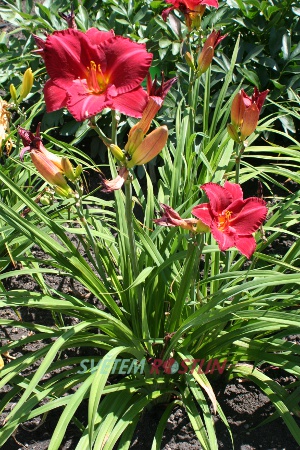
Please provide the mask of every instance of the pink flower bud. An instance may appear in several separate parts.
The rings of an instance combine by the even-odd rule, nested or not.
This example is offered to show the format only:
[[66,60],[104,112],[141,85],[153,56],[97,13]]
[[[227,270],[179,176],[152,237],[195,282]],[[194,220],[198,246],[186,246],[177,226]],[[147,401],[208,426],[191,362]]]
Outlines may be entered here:
[[72,191],[68,185],[67,182],[62,173],[58,168],[51,160],[46,157],[44,153],[38,150],[32,150],[30,153],[31,159],[38,172],[42,175],[42,177],[52,185],[59,187],[61,191],[65,197],[69,197]]
[[[242,90],[235,96],[232,103],[231,112],[231,125],[228,129],[229,134],[234,140],[238,142],[243,142],[248,136],[254,132],[257,126],[258,121],[260,112],[269,90],[260,93],[256,87],[253,94],[251,98]],[[240,133],[238,141],[235,139],[239,132]]]
[[216,32],[218,31],[213,30],[211,34],[208,37],[198,58],[198,71],[200,75],[208,70],[208,69],[211,64],[214,55],[214,51],[217,46],[227,35],[221,36],[221,35],[220,31]]
[[168,128],[164,125],[152,131],[149,135],[148,134],[136,150],[132,156],[131,160],[127,163],[127,167],[131,168],[136,165],[141,165],[145,164],[150,161],[156,156],[158,155],[165,145],[167,141],[168,135]]

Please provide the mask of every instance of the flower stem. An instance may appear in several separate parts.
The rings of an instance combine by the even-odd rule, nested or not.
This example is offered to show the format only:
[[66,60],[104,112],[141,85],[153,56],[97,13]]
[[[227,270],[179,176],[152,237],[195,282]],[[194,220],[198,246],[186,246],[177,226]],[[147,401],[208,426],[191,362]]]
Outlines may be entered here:
[[[132,184],[131,179],[127,179],[125,183],[125,212],[127,228],[128,238],[128,252],[132,270],[134,280],[136,280],[139,274],[138,264],[137,257],[137,251],[135,239],[133,222],[132,199]],[[134,332],[138,335],[140,335],[141,325],[141,320],[143,323],[142,328],[147,331],[148,327],[144,319],[145,319],[144,315],[142,312],[142,293],[141,286],[139,285],[134,288],[135,290],[135,294],[137,294],[132,297],[136,300],[130,306],[130,310],[132,315]],[[143,332],[145,338],[148,333],[146,332],[146,336]]]
[[200,258],[204,244],[204,234],[200,235],[196,236],[196,240],[191,241],[189,244],[186,257],[184,266],[184,270],[174,306],[171,313],[168,331],[170,333],[176,331],[180,325],[180,319],[182,316],[182,312],[184,307],[186,303],[186,299],[188,295],[190,289],[194,284],[195,275],[196,271],[194,266],[199,263]]
[[239,184],[240,170],[240,166],[241,158],[245,149],[245,147],[243,143],[242,144],[238,144],[237,148],[236,159],[236,164],[235,179],[235,183]]
[[109,145],[113,143],[113,140],[108,138],[107,137],[98,126],[95,121],[95,119],[96,118],[92,117],[89,122],[89,124],[90,128],[94,129],[104,143],[105,145],[109,147]]
[[88,249],[88,251],[90,260],[92,261],[97,271],[101,277],[105,280],[106,276],[103,270],[99,254],[99,249],[96,241],[95,240],[90,228],[88,224],[85,216],[84,211],[82,200],[82,189],[78,182],[75,183],[76,189],[76,201],[75,205],[80,222],[83,226],[86,232],[87,237],[91,247],[94,250],[96,261],[95,261]]

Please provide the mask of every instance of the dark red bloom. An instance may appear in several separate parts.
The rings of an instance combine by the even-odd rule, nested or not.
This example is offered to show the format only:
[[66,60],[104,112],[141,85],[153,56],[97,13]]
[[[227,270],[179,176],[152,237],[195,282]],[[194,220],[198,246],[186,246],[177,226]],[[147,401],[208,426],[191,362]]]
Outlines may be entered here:
[[47,110],[49,112],[66,107],[76,120],[81,121],[94,116],[106,108],[114,109],[133,117],[141,117],[149,96],[140,86],[147,73],[152,61],[152,54],[147,52],[144,44],[139,44],[120,36],[115,36],[113,31],[108,32],[100,31],[94,28],[89,29],[86,33],[70,28],[62,31],[56,31],[47,37],[43,46],[40,41],[38,45],[42,52],[50,79],[46,84],[44,91]]
[[253,197],[243,200],[243,192],[240,185],[225,181],[224,187],[214,183],[209,183],[205,184],[201,187],[205,192],[210,202],[198,205],[192,209],[192,213],[204,223],[209,226],[213,236],[216,240],[222,252],[232,247],[236,247],[240,252],[248,258],[254,253],[256,246],[256,242],[252,234],[259,229],[267,215],[267,210],[265,201],[259,198]]
[[177,9],[182,12],[185,16],[187,20],[186,20],[188,25],[192,25],[193,20],[195,15],[199,15],[202,16],[205,10],[205,6],[210,6],[218,8],[218,0],[164,0],[168,3],[173,5],[162,12],[162,17],[164,21],[165,21],[172,10]]

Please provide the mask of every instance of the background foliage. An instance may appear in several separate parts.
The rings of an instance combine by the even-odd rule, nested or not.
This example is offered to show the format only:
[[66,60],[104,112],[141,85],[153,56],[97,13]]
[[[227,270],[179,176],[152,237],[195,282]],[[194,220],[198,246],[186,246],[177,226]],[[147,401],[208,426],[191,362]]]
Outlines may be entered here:
[[[35,47],[32,35],[67,28],[59,12],[69,13],[69,2],[56,1],[37,3],[10,0],[1,5],[0,13],[6,27],[0,37],[0,80],[2,97],[10,103],[9,84],[20,87],[25,70],[31,66],[35,76],[35,83],[30,95],[20,105],[12,107],[11,127],[8,136],[15,144],[9,156],[4,149],[1,156],[0,261],[1,307],[11,306],[19,315],[21,307],[52,311],[52,325],[0,318],[1,325],[25,328],[27,336],[21,343],[17,340],[6,344],[1,351],[13,352],[28,343],[41,341],[45,344],[38,351],[25,353],[5,365],[1,372],[1,386],[9,385],[11,389],[0,401],[2,411],[12,399],[18,398],[17,404],[6,418],[6,424],[0,431],[1,446],[21,423],[56,409],[61,412],[49,449],[58,449],[71,419],[82,433],[77,449],[97,449],[128,448],[136,425],[144,408],[157,402],[168,403],[157,429],[151,449],[159,449],[164,427],[171,411],[177,405],[184,405],[203,449],[217,449],[213,410],[217,412],[228,428],[228,423],[217,401],[210,378],[196,372],[171,377],[164,373],[117,377],[100,373],[106,362],[110,368],[118,356],[149,360],[156,357],[189,359],[205,357],[231,360],[231,365],[224,375],[228,378],[242,377],[253,381],[272,401],[276,411],[271,419],[281,416],[299,445],[300,433],[296,417],[299,413],[299,348],[287,338],[299,332],[299,148],[299,69],[300,47],[299,8],[295,2],[226,1],[220,3],[220,9],[206,12],[202,24],[202,36],[191,43],[195,52],[213,26],[229,34],[217,49],[212,67],[191,90],[191,73],[183,57],[188,49],[187,32],[178,12],[165,23],[160,16],[165,4],[160,1],[74,1],[77,27],[83,31],[95,26],[145,43],[154,56],[151,75],[165,73],[166,78],[178,75],[177,87],[171,90],[155,121],[169,125],[169,144],[158,157],[145,168],[140,167],[133,182],[133,196],[127,204],[121,191],[110,197],[99,193],[99,180],[80,195],[78,207],[73,199],[57,199],[27,158],[21,163],[18,156],[22,146],[17,135],[18,125],[34,131],[38,122],[42,122],[43,140],[48,149],[83,165],[86,180],[102,171],[115,170],[115,165],[97,134],[84,123],[78,123],[65,111],[46,114],[42,91],[47,76],[42,60],[32,51]],[[222,254],[212,237],[190,236],[183,230],[154,227],[152,220],[159,210],[159,202],[169,204],[185,218],[190,217],[191,208],[202,200],[199,185],[210,181],[221,183],[224,178],[235,179],[234,145],[226,131],[232,99],[241,86],[251,95],[254,86],[271,91],[256,132],[250,136],[243,156],[239,180],[248,196],[262,189],[270,211],[263,232],[256,233],[257,250],[250,262],[233,250]],[[67,293],[50,285],[48,275],[73,278],[94,299],[94,303],[80,297],[75,290]],[[283,387],[259,370],[263,364],[276,365],[298,381]],[[37,292],[6,288],[8,278],[29,273],[38,285]],[[84,348],[104,361],[96,372],[77,373]],[[124,144],[129,128],[136,121],[122,117],[118,130],[118,144]],[[108,111],[101,115],[101,129],[110,136],[112,119]],[[128,263],[133,241],[136,246],[136,266]],[[78,419],[77,409],[85,404],[88,419]],[[35,258],[33,244],[44,250],[44,258]],[[283,234],[292,242],[288,248],[282,245]],[[41,197],[46,195],[52,201],[41,203]],[[135,215],[128,221],[134,204]]]

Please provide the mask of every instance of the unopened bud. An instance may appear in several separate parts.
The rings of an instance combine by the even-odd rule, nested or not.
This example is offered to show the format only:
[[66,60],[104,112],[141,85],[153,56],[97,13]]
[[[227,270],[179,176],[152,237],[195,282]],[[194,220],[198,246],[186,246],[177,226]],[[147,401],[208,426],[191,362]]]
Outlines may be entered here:
[[199,74],[202,74],[206,72],[211,64],[214,54],[214,47],[210,46],[208,47],[204,47],[200,54],[198,58],[198,70]]
[[138,127],[137,123],[130,131],[127,144],[126,143],[125,149],[126,153],[127,153],[132,156],[143,140],[145,135],[142,129]]
[[60,186],[54,186],[54,189],[57,195],[68,198],[72,197],[74,193],[73,192],[72,190],[68,185],[67,188],[64,188]]
[[230,137],[232,139],[236,142],[239,143],[241,142],[239,134],[237,130],[234,125],[230,124],[227,125],[227,130]]
[[259,117],[259,110],[256,104],[254,103],[244,111],[243,122],[240,128],[241,138],[242,142],[243,141],[254,132],[257,126],[258,121]]
[[186,52],[184,56],[185,56],[185,59],[189,67],[193,69],[194,71],[195,69],[193,57],[189,52]]
[[9,90],[10,88],[10,93],[13,101],[16,105],[18,103],[17,96],[17,94],[15,86],[12,84],[11,83]]
[[125,161],[125,156],[121,149],[116,145],[115,144],[111,144],[109,147],[112,153],[117,160],[117,161],[121,161],[121,162]]
[[83,169],[81,164],[79,164],[75,169],[75,179],[79,178],[81,176]]
[[30,155],[31,159],[38,172],[52,185],[59,186],[63,189],[68,189],[68,184],[62,173],[53,162],[46,157],[41,151],[37,150],[31,150]]
[[23,80],[22,82],[20,96],[20,101],[21,101],[27,97],[27,96],[30,92],[32,88],[34,79],[33,74],[31,68],[28,68],[25,72],[23,76]]
[[69,180],[74,181],[75,179],[74,169],[70,161],[67,157],[62,157],[61,159],[61,163],[62,171],[64,174]]
[[143,141],[136,150],[132,156],[132,159],[127,163],[127,167],[131,168],[136,165],[141,165],[145,164],[150,161],[156,156],[158,155],[165,145],[167,141],[168,135],[168,128],[165,126],[161,126],[147,135]]
[[43,195],[40,199],[40,203],[45,206],[50,206],[48,205],[52,204],[51,200],[48,195]]

